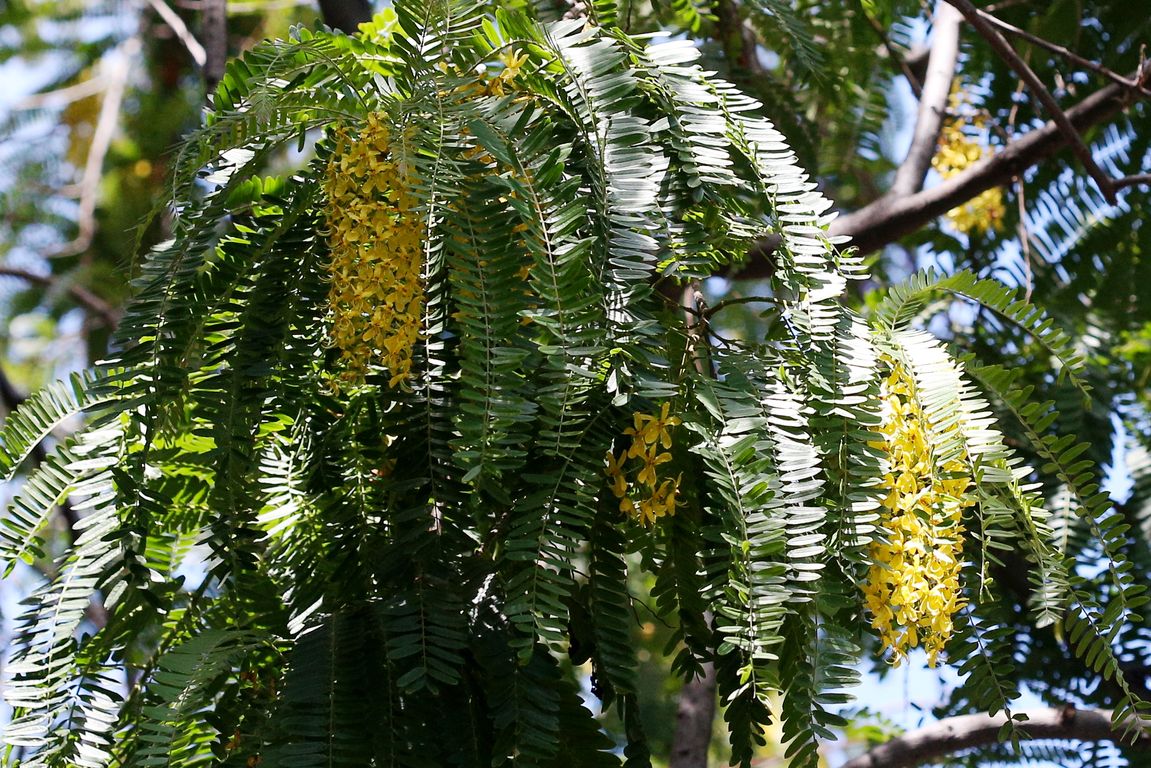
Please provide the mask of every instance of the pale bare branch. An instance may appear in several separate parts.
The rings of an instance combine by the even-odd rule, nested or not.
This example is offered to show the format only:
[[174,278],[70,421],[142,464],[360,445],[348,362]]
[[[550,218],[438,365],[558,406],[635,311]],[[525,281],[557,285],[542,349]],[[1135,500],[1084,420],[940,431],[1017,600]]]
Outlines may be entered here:
[[[841,768],[907,768],[964,750],[998,743],[1000,730],[1008,720],[1003,714],[993,716],[982,714],[952,717],[899,736],[845,763]],[[1083,710],[1068,707],[1028,711],[1026,720],[1018,724],[1028,740],[1053,739],[1070,739],[1082,741],[1131,741],[1133,736],[1140,747],[1151,746],[1151,735],[1146,730],[1134,733],[1127,727],[1116,729],[1112,723],[1112,713],[1104,710]]]
[[147,0],[148,3],[173,32],[188,52],[197,66],[203,68],[207,60],[207,54],[204,47],[194,36],[181,17],[162,0]]
[[83,252],[89,247],[95,234],[95,214],[104,167],[104,162],[120,121],[120,109],[131,71],[131,60],[140,48],[140,39],[133,37],[120,44],[102,63],[102,77],[106,86],[79,185],[79,209],[77,213],[78,234],[76,238],[58,251],[55,255],[67,255]]
[[102,77],[89,78],[72,85],[46,92],[33,94],[23,99],[15,105],[14,109],[23,110],[50,107],[60,108],[80,100],[100,94],[106,87]]
[[946,113],[947,105],[958,62],[960,29],[962,18],[958,11],[941,1],[934,15],[931,47],[913,136],[906,158],[897,170],[891,189],[892,194],[911,194],[921,189],[935,153],[939,135]]

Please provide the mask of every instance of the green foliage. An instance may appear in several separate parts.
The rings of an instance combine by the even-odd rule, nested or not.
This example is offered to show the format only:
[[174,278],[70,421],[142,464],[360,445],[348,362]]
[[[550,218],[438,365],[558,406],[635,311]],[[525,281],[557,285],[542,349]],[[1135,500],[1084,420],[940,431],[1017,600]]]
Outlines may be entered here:
[[[89,424],[30,475],[3,531],[5,562],[37,554],[46,515],[66,495],[83,515],[76,542],[28,602],[12,657],[11,766],[260,764],[274,766],[449,765],[596,766],[620,763],[564,662],[590,662],[598,699],[621,714],[626,764],[647,765],[630,640],[629,557],[654,573],[657,609],[676,625],[677,667],[686,674],[715,662],[735,761],[746,766],[778,716],[795,765],[814,766],[865,654],[875,647],[859,587],[880,541],[884,361],[901,360],[912,371],[936,465],[961,460],[975,481],[964,611],[948,653],[970,674],[960,693],[976,707],[1006,710],[1016,695],[1012,627],[989,574],[1004,549],[1021,547],[1034,567],[1034,623],[1061,625],[1072,650],[1091,668],[1118,682],[1117,717],[1144,713],[1137,691],[1124,684],[1113,645],[1145,598],[1127,556],[1125,525],[1105,504],[1073,438],[1050,435],[1051,410],[1000,368],[959,363],[913,322],[938,293],[960,294],[1024,328],[1080,383],[1082,361],[1053,324],[1001,286],[965,274],[913,277],[864,318],[843,303],[846,286],[866,276],[861,258],[827,233],[829,205],[756,101],[703,70],[689,41],[645,45],[608,24],[614,5],[595,3],[599,27],[573,21],[542,24],[511,10],[486,15],[476,2],[401,3],[362,39],[297,29],[290,40],[265,42],[229,66],[204,127],[183,148],[172,189],[173,237],[144,257],[108,363],[91,376],[41,392],[7,422],[0,445],[9,477],[62,418],[87,411]],[[423,309],[410,380],[397,387],[380,364],[362,381],[344,380],[329,335],[327,210],[349,201],[326,198],[322,181],[336,125],[355,133],[371,114],[392,129],[389,157],[407,173],[421,234]],[[769,341],[712,341],[707,310],[671,298],[738,262],[766,236],[779,239],[771,295],[784,321]],[[1018,420],[1050,473],[1078,500],[1078,515],[1108,564],[1107,602],[1093,595],[1054,536],[1028,470],[1008,447],[969,375]],[[659,478],[677,483],[677,511],[647,526],[623,513],[605,470],[643,418],[665,406],[675,417]],[[268,158],[293,145],[315,151],[299,173],[263,178]],[[806,35],[801,19],[768,2],[791,39]],[[96,628],[85,617],[101,601],[106,615]]]

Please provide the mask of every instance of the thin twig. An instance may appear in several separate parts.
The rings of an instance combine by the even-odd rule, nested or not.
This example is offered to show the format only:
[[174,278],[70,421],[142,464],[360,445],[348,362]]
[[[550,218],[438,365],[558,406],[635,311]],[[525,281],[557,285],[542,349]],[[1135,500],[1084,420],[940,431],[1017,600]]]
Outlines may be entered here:
[[[744,296],[725,299],[715,304],[702,310],[701,314],[704,319],[709,319],[724,308],[734,305],[750,303],[774,303],[778,300],[772,297],[756,296]],[[688,312],[695,312],[696,310],[685,308]]]
[[[95,316],[108,328],[115,328],[119,320],[119,313],[112,305],[82,286],[74,284],[69,284],[64,288],[71,298]],[[60,282],[60,278],[49,275],[43,275],[19,268],[0,266],[0,277],[10,277],[44,286],[50,288],[56,288]]]
[[1018,210],[1018,219],[1017,230],[1020,241],[1023,258],[1025,289],[1024,302],[1030,302],[1033,291],[1033,275],[1031,263],[1032,257],[1029,232],[1026,221],[1026,208],[1025,187],[1022,177],[1015,177],[1015,187]]
[[917,100],[921,100],[923,87],[922,82],[905,59],[892,43],[885,30],[878,20],[868,14],[865,5],[863,9],[864,16],[880,40],[889,58],[893,61],[907,81],[913,93]]
[[1085,169],[1094,180],[1107,201],[1112,204],[1116,204],[1116,194],[1111,180],[1096,163],[1088,147],[1065,113],[1040,80],[995,28],[981,16],[977,8],[968,0],[944,0],[956,8],[1015,72],[1026,81],[1031,90],[1044,106],[1057,127],[1064,133],[1073,151],[1083,164]]
[[194,36],[181,17],[162,0],[148,0],[149,4],[172,31],[190,55],[198,67],[204,68],[207,61],[207,54],[204,47]]
[[948,99],[958,64],[961,15],[951,6],[940,3],[935,13],[930,53],[912,139],[906,157],[897,170],[890,193],[902,195],[913,194],[922,188],[936,151],[939,135],[945,118]]
[[983,9],[977,9],[978,14],[983,18],[1000,29],[1010,34],[1051,52],[1056,53],[1076,65],[1095,72],[1116,83],[1140,92],[1144,96],[1151,97],[1151,91],[1144,87],[1135,80],[1127,78],[1100,64],[1087,59],[1064,47],[1046,40],[1000,19]]

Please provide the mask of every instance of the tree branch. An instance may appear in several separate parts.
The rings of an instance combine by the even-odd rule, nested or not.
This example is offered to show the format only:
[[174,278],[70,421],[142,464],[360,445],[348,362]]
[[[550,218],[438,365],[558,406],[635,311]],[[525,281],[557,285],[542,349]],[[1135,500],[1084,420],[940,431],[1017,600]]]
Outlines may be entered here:
[[1097,73],[1116,83],[1136,91],[1146,97],[1151,97],[1151,91],[1135,80],[1126,78],[1100,64],[1089,60],[1062,46],[1046,40],[1002,20],[983,9],[978,9],[978,14],[988,22],[1001,30],[1062,57],[1074,64]]
[[[899,736],[845,763],[841,768],[907,768],[970,748],[993,745],[999,741],[999,731],[1007,721],[1006,715],[968,715],[949,718]],[[1072,707],[1044,709],[1028,712],[1028,719],[1020,723],[1021,737],[1032,740],[1047,739],[1071,739],[1083,741],[1118,741],[1135,739],[1140,748],[1151,748],[1151,733],[1145,729],[1132,733],[1129,728],[1114,729],[1111,720],[1111,712],[1103,710],[1078,710]]]
[[192,58],[196,65],[202,68],[206,66],[207,56],[204,46],[193,35],[181,17],[162,0],[148,0],[149,4],[173,32]]
[[977,8],[967,0],[944,0],[959,10],[972,26],[985,38],[992,48],[1020,77],[1044,106],[1057,127],[1064,133],[1073,151],[1083,164],[1086,171],[1095,181],[1106,200],[1113,205],[1118,201],[1111,180],[1095,161],[1090,151],[1077,130],[1037,76],[996,29],[981,16]]
[[[119,312],[110,304],[81,285],[70,284],[65,289],[71,298],[92,314],[96,315],[107,328],[115,328],[119,320]],[[58,288],[59,278],[53,276],[36,274],[27,270],[12,267],[0,266],[0,277],[11,277],[50,288]]]
[[[678,698],[672,749],[667,768],[707,768],[716,706],[718,680],[714,663],[708,661],[702,665],[702,673],[685,681]],[[688,339],[688,348],[684,353],[691,355],[697,372],[704,377],[715,379],[715,374],[708,335],[708,321],[707,310],[697,280],[683,287],[682,298],[685,328]],[[712,621],[711,611],[706,611],[704,620],[709,626]]]
[[899,70],[907,82],[917,100],[922,98],[922,77],[916,74],[889,38],[885,29],[879,21],[869,14],[864,5],[863,13],[866,20],[879,39],[888,57]]
[[[846,235],[852,238],[852,244],[865,254],[879,249],[924,226],[947,211],[988,189],[1008,183],[1016,176],[1067,146],[1068,139],[1052,121],[1039,128],[1029,131],[994,155],[973,164],[963,171],[930,188],[911,195],[895,195],[890,192],[859,210],[841,216],[831,223],[828,232],[830,236]],[[1111,84],[1101,89],[1066,111],[1066,118],[1081,131],[1108,120],[1124,109],[1131,91],[1118,84]],[[769,237],[761,241],[750,253],[750,260],[734,277],[742,279],[758,279],[771,275],[773,268],[772,253],[779,244],[778,237]],[[1144,66],[1144,73],[1151,74],[1151,61]]]
[[64,245],[54,256],[80,254],[89,248],[95,235],[97,223],[95,216],[105,161],[121,119],[121,106],[131,72],[132,58],[139,52],[141,43],[138,37],[133,36],[122,43],[101,62],[101,76],[106,84],[97,119],[89,145],[79,184],[79,203],[77,217],[78,234],[75,239]]
[[758,57],[758,42],[755,31],[744,21],[744,17],[739,8],[737,0],[717,0],[712,9],[716,19],[716,37],[724,49],[725,56],[734,71],[744,78],[750,78],[763,74],[763,68]]
[[1122,188],[1139,185],[1151,185],[1151,174],[1136,174],[1119,179],[1113,182],[1115,188]]
[[897,170],[889,193],[903,195],[911,194],[921,189],[934,156],[958,62],[960,29],[962,18],[958,11],[941,1],[934,16],[932,42],[913,136],[906,158]]

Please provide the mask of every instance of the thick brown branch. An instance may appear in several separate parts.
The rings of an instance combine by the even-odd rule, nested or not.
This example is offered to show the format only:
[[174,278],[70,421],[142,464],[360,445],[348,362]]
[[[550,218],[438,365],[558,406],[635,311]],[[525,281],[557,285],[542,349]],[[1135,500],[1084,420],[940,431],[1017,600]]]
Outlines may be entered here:
[[992,48],[1020,77],[1044,106],[1057,127],[1064,133],[1071,147],[1088,173],[1095,181],[1106,200],[1113,204],[1117,201],[1111,180],[1098,165],[1078,131],[1038,77],[1020,57],[1002,35],[980,14],[978,9],[968,0],[944,0],[959,10],[972,26],[985,38]]
[[758,43],[755,32],[744,20],[744,16],[735,0],[718,0],[713,7],[716,19],[716,37],[723,47],[726,58],[731,65],[737,79],[754,77],[763,74],[763,68],[759,60],[757,51]]
[[892,194],[906,195],[919,191],[922,187],[933,158],[945,115],[949,96],[959,57],[959,34],[962,18],[956,9],[941,2],[935,13],[931,48],[913,136],[906,158],[897,170],[891,189]]
[[[707,768],[717,697],[717,677],[714,663],[708,662],[703,665],[701,674],[686,681],[679,695],[669,768]],[[695,367],[700,376],[715,378],[708,334],[707,308],[698,284],[694,281],[684,287],[681,301],[685,311],[684,319],[688,340],[688,354],[692,355]],[[710,624],[712,620],[711,612],[705,612],[705,622]]]
[[[830,225],[829,235],[850,235],[853,244],[863,253],[875,251],[923,227],[940,215],[988,189],[1009,183],[1013,178],[1067,146],[1067,138],[1052,121],[1014,140],[996,154],[975,164],[935,186],[912,195],[894,195],[889,193],[863,208],[838,218]],[[1082,130],[1109,120],[1124,109],[1130,91],[1116,83],[1104,87],[1067,111],[1066,115],[1073,125]],[[756,279],[770,276],[773,266],[772,253],[778,245],[778,238],[766,238],[752,252],[750,262],[735,276],[742,279]],[[1144,71],[1151,72],[1151,62]]]
[[[999,733],[1007,718],[1001,715],[971,715],[949,718],[899,736],[845,763],[841,768],[907,768],[967,749],[995,744],[999,739]],[[1027,739],[1070,739],[1084,741],[1130,741],[1134,736],[1142,749],[1151,746],[1151,732],[1133,733],[1126,729],[1112,727],[1111,712],[1100,710],[1079,710],[1069,707],[1061,709],[1045,709],[1027,712],[1028,720],[1019,724]]]
[[[71,298],[100,320],[107,328],[114,328],[119,322],[119,313],[113,306],[82,286],[71,283],[65,289]],[[0,277],[11,277],[51,288],[57,287],[59,279],[53,276],[36,274],[27,270],[17,268],[0,266]]]

